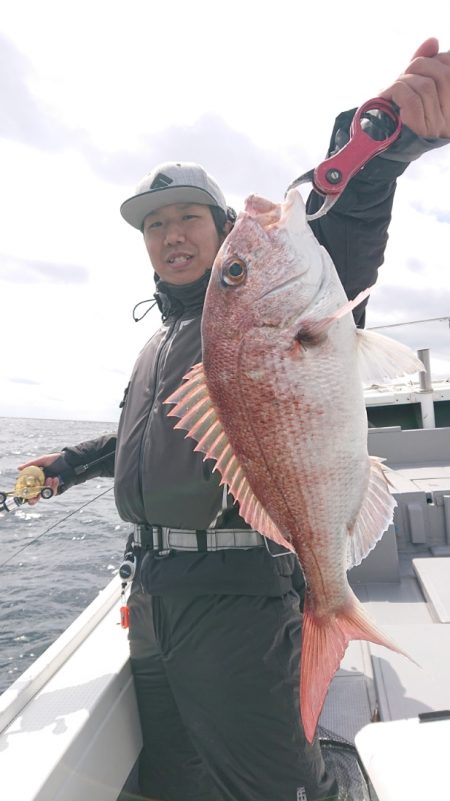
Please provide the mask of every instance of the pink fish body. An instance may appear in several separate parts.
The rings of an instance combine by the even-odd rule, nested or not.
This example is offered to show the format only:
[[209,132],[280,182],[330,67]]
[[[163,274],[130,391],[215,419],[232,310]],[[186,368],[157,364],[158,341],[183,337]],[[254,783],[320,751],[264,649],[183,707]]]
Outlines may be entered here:
[[317,242],[306,220],[303,202],[298,192],[292,189],[282,205],[252,195],[216,258],[208,288],[202,322],[203,364],[194,367],[183,386],[167,400],[175,405],[170,414],[181,418],[176,424],[197,441],[196,449],[217,460],[216,467],[240,506],[242,517],[262,534],[297,553],[306,581],[300,684],[300,707],[306,737],[312,741],[328,687],[350,639],[366,639],[398,650],[370,620],[348,584],[347,569],[361,561],[375,545],[392,520],[394,505],[382,461],[367,455],[367,423],[362,380],[379,380],[417,371],[422,366],[410,350],[389,339],[355,329],[351,310],[362,298],[349,303],[329,255]]

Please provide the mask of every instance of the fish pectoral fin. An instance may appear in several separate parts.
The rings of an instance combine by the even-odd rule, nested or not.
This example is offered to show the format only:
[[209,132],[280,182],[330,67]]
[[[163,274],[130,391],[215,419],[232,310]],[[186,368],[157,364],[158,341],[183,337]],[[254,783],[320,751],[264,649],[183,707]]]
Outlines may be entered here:
[[347,570],[361,563],[381,538],[383,534],[391,523],[396,502],[389,490],[389,468],[385,467],[379,457],[369,456],[370,468],[368,485],[366,493],[354,524],[348,532],[347,547]]
[[322,341],[330,327],[338,320],[348,314],[366,298],[370,293],[370,287],[359,294],[352,300],[348,301],[332,313],[323,317],[306,317],[299,321],[296,335],[294,337],[298,342],[306,347],[310,344],[313,345]]
[[411,374],[425,370],[424,366],[411,349],[403,344],[372,331],[357,329],[358,343],[358,365],[362,381],[366,384],[382,383],[406,374]]
[[194,451],[205,453],[204,459],[214,459],[216,462],[214,470],[218,470],[221,475],[221,485],[226,484],[233,497],[239,503],[241,516],[255,530],[293,552],[293,546],[286,540],[253,492],[219,418],[209,392],[202,363],[198,363],[185,377],[185,381],[164,403],[176,405],[168,412],[168,417],[180,417],[179,421],[175,424],[175,428],[188,430],[186,435],[197,441]]
[[339,666],[348,644],[351,640],[360,639],[383,645],[410,658],[407,654],[386,637],[368,617],[362,605],[352,592],[345,607],[320,619],[315,616],[307,593],[305,597],[302,638],[300,693],[300,711],[307,741],[312,742],[323,705],[331,680]]

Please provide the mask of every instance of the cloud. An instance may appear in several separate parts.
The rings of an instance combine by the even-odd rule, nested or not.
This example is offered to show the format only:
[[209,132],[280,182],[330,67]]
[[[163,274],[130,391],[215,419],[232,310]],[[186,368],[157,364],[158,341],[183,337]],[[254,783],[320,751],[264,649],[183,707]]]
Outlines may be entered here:
[[369,302],[369,309],[371,321],[379,318],[379,322],[373,322],[374,326],[388,321],[393,323],[405,321],[420,320],[427,318],[443,317],[450,316],[450,294],[428,288],[424,292],[423,288],[403,285],[375,285],[373,293]]
[[433,365],[439,360],[438,372],[446,375],[450,375],[450,330],[449,326],[450,302],[448,295],[437,290],[400,286],[380,286],[369,301],[368,328],[375,327],[378,333],[404,343],[415,351],[425,348],[429,348]]
[[36,146],[45,149],[59,149],[64,143],[65,133],[51,112],[38,102],[29,88],[29,84],[32,73],[31,65],[26,57],[17,49],[13,43],[0,33],[0,95],[2,99],[2,113],[0,117],[0,136]]
[[426,263],[414,257],[406,259],[406,265],[407,269],[415,273],[419,274],[425,271],[427,267]]
[[32,380],[27,378],[17,377],[9,377],[7,380],[12,383],[30,385],[40,386],[40,382]]
[[415,350],[423,348],[428,348],[448,361],[450,349],[450,331],[448,327],[448,323],[443,322],[441,323],[436,322],[432,323],[424,323],[420,325],[389,327],[377,329],[379,333],[394,339],[397,339]]
[[[84,157],[94,173],[108,182],[133,187],[141,177],[158,163],[175,160],[199,162],[214,176],[227,192],[237,195],[246,195],[254,191],[278,199],[294,177],[289,155],[284,158],[278,153],[257,146],[250,137],[232,127],[219,115],[212,113],[202,115],[191,125],[173,125],[154,133],[142,135],[132,149],[108,152],[98,147],[86,131],[65,126],[42,100],[34,95],[30,86],[33,79],[33,68],[29,60],[10,40],[0,33],[0,94],[2,98],[2,113],[0,119],[0,136],[44,150],[73,149]],[[299,147],[295,154],[295,163],[304,165],[309,160]]]
[[71,128],[61,123],[54,111],[35,95],[30,87],[34,76],[32,65],[27,57],[6,37],[0,33],[0,95],[2,99],[2,106],[0,118],[0,137],[16,141],[46,151],[60,151],[66,148],[71,148],[83,154],[93,167],[101,165],[103,158],[102,152],[92,144],[90,137],[83,129]]
[[[121,183],[131,187],[158,163],[177,160],[199,162],[213,175],[226,191],[239,195],[246,195],[254,191],[278,198],[295,176],[287,159],[271,151],[258,147],[250,137],[228,125],[224,119],[215,114],[205,114],[198,118],[194,124],[187,126],[172,126],[142,138],[133,151],[118,151],[111,153],[102,153],[88,141],[79,144],[92,169],[104,179],[116,183]],[[306,159],[299,148],[296,158],[299,164],[305,163]]]
[[427,215],[435,219],[437,222],[450,224],[450,212],[447,208],[429,207],[424,204],[416,202],[411,204],[412,208],[419,212]]
[[84,266],[67,263],[48,262],[30,259],[23,259],[10,255],[0,253],[0,279],[10,283],[33,284],[42,283],[56,284],[61,283],[79,284],[88,282],[88,271]]
[[450,223],[450,211],[441,209],[435,209],[432,213],[438,222],[449,223]]

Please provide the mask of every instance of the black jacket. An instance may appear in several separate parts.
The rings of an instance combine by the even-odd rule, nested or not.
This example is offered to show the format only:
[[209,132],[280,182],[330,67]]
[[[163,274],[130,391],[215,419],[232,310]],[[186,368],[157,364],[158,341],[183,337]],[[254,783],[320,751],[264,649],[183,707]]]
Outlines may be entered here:
[[[207,276],[187,287],[172,288],[161,283],[156,286],[159,304],[164,313],[162,326],[151,338],[138,357],[125,397],[117,435],[107,436],[64,449],[64,458],[53,466],[54,472],[62,476],[65,488],[99,475],[114,476],[116,502],[120,517],[132,523],[150,523],[182,528],[205,529],[214,520],[222,508],[223,494],[211,462],[203,462],[202,454],[194,453],[192,439],[185,439],[185,432],[174,429],[175,419],[167,417],[167,407],[162,403],[180,384],[190,366],[201,360],[200,323]],[[426,141],[404,129],[400,138],[385,154],[374,159],[350,182],[342,197],[327,215],[311,223],[315,235],[331,255],[349,298],[376,282],[378,268],[383,261],[397,177],[406,169],[408,162],[427,150],[445,143],[441,140]],[[330,153],[345,143],[353,112],[346,112],[337,118],[330,145]],[[234,508],[219,519],[219,526],[245,525]],[[354,311],[357,325],[364,326],[365,303]],[[313,192],[308,202],[310,212],[319,203]]]

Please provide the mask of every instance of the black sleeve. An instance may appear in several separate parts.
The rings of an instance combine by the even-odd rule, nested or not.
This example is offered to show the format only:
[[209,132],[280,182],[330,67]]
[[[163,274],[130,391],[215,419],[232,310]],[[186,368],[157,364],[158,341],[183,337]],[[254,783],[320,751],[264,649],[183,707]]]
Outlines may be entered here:
[[114,477],[114,469],[116,442],[116,434],[108,434],[96,439],[84,442],[72,447],[63,448],[62,455],[44,470],[46,476],[57,476],[60,480],[59,494],[73,486],[82,483],[92,478],[103,476]]
[[[397,179],[405,170],[410,162],[429,150],[447,144],[449,140],[440,139],[432,140],[416,136],[412,131],[404,126],[400,136],[384,153],[374,158],[350,181],[341,197],[326,215],[309,223],[316,237],[330,254],[348,297],[352,299],[360,292],[376,283],[379,266],[383,263]],[[343,147],[349,139],[349,131],[355,109],[341,114],[336,120],[331,139],[328,155],[332,155]],[[308,213],[314,213],[321,205],[323,198],[313,191],[308,199],[307,206]],[[353,311],[356,324],[364,328],[367,299]]]

